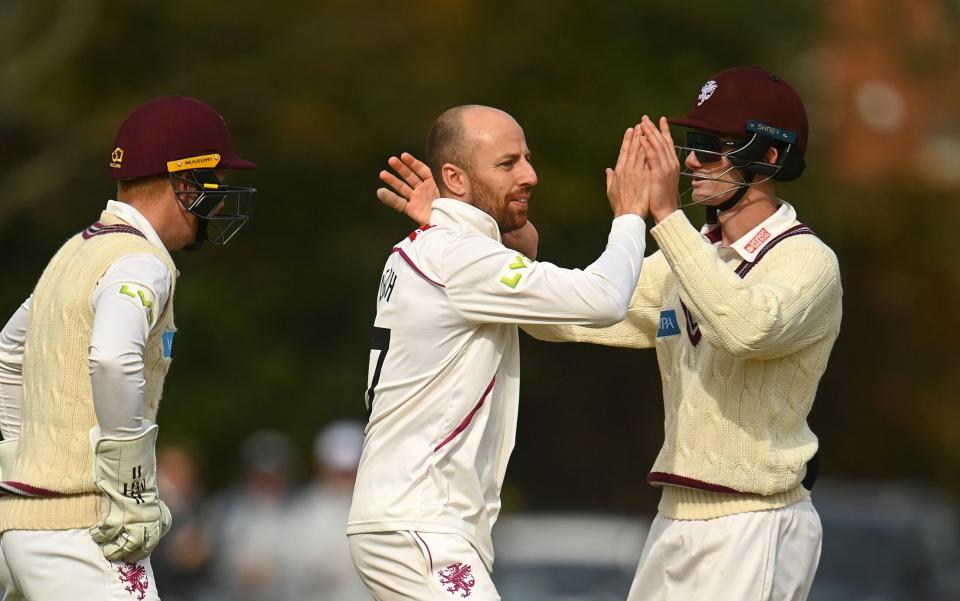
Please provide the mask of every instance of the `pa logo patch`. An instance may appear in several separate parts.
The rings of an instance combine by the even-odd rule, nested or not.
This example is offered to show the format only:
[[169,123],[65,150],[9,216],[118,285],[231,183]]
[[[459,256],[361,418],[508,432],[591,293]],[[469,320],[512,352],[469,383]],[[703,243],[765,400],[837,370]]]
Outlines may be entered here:
[[671,309],[661,311],[660,316],[660,322],[657,334],[657,338],[667,337],[681,334],[675,310]]
[[174,340],[175,331],[171,330],[167,330],[162,334],[163,354],[163,358],[171,358],[172,354],[173,338]]

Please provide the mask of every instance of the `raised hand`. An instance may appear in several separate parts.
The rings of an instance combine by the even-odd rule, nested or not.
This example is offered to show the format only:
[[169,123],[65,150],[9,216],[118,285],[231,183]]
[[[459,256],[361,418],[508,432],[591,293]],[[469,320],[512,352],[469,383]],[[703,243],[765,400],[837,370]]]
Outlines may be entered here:
[[646,218],[649,212],[649,195],[650,175],[645,166],[645,153],[641,144],[642,133],[639,125],[626,130],[616,165],[613,169],[606,168],[606,189],[608,198],[615,217],[631,213]]
[[523,227],[507,232],[503,232],[501,236],[503,245],[510,249],[518,251],[530,259],[536,260],[537,256],[539,237],[538,231],[534,226],[532,222],[528,220]]
[[651,175],[650,186],[650,211],[657,222],[662,221],[679,208],[678,184],[680,169],[679,161],[666,117],[659,117],[659,129],[645,114],[640,125],[642,131],[641,144],[647,156],[647,165]]
[[399,158],[392,156],[388,159],[388,165],[395,171],[396,175],[387,170],[380,171],[379,178],[391,188],[378,188],[377,196],[381,203],[394,210],[403,213],[412,219],[418,225],[428,223],[430,214],[432,201],[439,196],[439,191],[426,164],[407,153],[402,153]]

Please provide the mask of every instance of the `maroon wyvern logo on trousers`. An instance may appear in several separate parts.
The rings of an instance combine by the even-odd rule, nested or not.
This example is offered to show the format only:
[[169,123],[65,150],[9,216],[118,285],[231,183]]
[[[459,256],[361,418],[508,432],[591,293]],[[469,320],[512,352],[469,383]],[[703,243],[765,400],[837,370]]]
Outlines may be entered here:
[[472,573],[472,569],[470,565],[466,565],[458,562],[449,565],[445,568],[438,571],[439,581],[445,588],[449,592],[454,595],[458,592],[462,592],[461,597],[465,598],[470,595],[475,584],[475,579]]
[[142,601],[145,597],[149,587],[149,581],[147,577],[145,568],[141,565],[126,563],[126,565],[117,567],[120,574],[119,578],[121,582],[126,584],[125,590],[132,594],[137,594],[137,600]]

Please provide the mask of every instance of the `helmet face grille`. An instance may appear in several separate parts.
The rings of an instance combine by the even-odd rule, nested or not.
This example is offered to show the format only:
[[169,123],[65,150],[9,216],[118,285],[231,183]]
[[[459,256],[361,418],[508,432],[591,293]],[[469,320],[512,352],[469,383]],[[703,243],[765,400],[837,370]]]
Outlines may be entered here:
[[174,192],[178,199],[187,210],[202,220],[197,243],[207,240],[216,245],[224,245],[245,225],[252,215],[256,199],[256,189],[222,184],[213,169],[196,169],[169,175],[173,179],[188,183],[188,189]]

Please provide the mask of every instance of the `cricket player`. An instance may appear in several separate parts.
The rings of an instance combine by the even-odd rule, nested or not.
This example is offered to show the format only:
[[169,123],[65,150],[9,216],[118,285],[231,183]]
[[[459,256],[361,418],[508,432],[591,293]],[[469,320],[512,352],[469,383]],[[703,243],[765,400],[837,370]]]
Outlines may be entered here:
[[500,510],[500,491],[515,438],[519,393],[518,323],[608,325],[622,319],[640,271],[645,242],[648,176],[635,129],[627,130],[616,167],[607,172],[607,191],[614,217],[605,251],[583,271],[563,269],[503,246],[502,235],[526,228],[528,205],[537,179],[522,129],[509,114],[485,106],[460,106],[444,112],[431,127],[427,143],[427,160],[442,197],[433,201],[429,221],[394,246],[381,275],[366,396],[370,416],[347,528],[352,557],[364,583],[379,601],[466,598],[485,601],[500,599],[489,575],[494,561],[490,532]]
[[[625,320],[608,328],[523,324],[524,330],[542,340],[583,342],[631,348],[655,348],[661,373],[665,412],[664,443],[646,480],[663,491],[628,601],[685,601],[696,599],[803,601],[809,594],[820,556],[822,527],[809,495],[818,471],[817,440],[806,421],[840,325],[842,288],[836,255],[811,229],[799,221],[793,207],[777,196],[776,183],[794,180],[803,174],[809,127],[803,102],[793,87],[777,75],[756,67],[740,67],[714,74],[700,89],[689,112],[668,122],[688,128],[685,144],[675,147],[666,118],[656,125],[644,116],[640,139],[650,171],[650,213],[657,225],[649,230],[661,249],[647,258]],[[426,179],[403,186],[384,178],[397,192],[377,191],[383,203],[415,215],[433,191]],[[692,181],[691,203],[706,206],[707,222],[698,231],[679,208],[676,173],[681,158]],[[420,162],[406,154],[402,166],[393,160],[390,166],[406,174]]]
[[154,448],[158,429],[155,420],[165,377],[171,361],[174,332],[173,300],[178,272],[169,252],[198,246],[207,240],[224,245],[250,217],[256,190],[222,184],[226,169],[253,169],[255,165],[236,156],[225,121],[211,106],[190,97],[164,97],[148,102],[132,112],[121,125],[109,161],[110,174],[117,182],[117,201],[110,200],[97,221],[67,241],[49,262],[33,291],[0,332],[0,419],[3,496],[0,500],[0,544],[16,589],[31,601],[75,599],[159,600],[148,557],[170,525],[170,514],[157,492]]
[[[841,322],[841,285],[837,257],[813,230],[798,220],[794,207],[777,197],[776,182],[794,180],[803,173],[808,134],[807,114],[799,94],[783,79],[761,68],[731,68],[713,76],[702,86],[688,114],[668,120],[689,130],[679,152],[692,179],[692,201],[707,207],[707,224],[698,231],[679,209],[675,183],[654,175],[651,190],[652,235],[661,250],[647,258],[625,321],[604,330],[571,327],[527,328],[542,339],[576,341],[634,348],[656,348],[661,375],[665,410],[664,443],[646,480],[663,491],[628,601],[683,601],[698,599],[802,601],[808,597],[820,556],[822,528],[809,494],[816,476],[818,441],[806,421]],[[679,161],[666,120],[658,127],[644,117],[641,141],[650,164]]]

